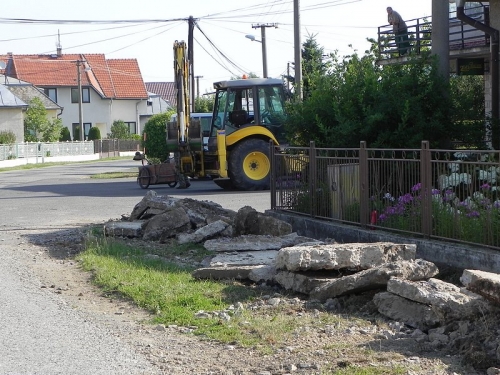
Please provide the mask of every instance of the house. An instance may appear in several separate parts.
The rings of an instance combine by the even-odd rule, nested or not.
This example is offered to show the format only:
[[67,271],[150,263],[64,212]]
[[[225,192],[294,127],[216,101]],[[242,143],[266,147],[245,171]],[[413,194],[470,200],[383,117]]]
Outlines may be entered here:
[[171,104],[171,106],[175,108],[177,104],[177,100],[175,84],[174,82],[146,82],[145,84],[148,91],[155,94],[159,95],[162,99]]
[[[63,125],[69,129],[73,139],[80,139],[78,129],[81,121],[87,137],[90,127],[98,127],[103,138],[110,132],[113,121],[122,120],[129,128],[130,134],[141,134],[140,116],[147,113],[148,94],[136,59],[106,59],[105,54],[63,54],[59,47],[57,53],[50,55],[17,55],[10,53],[6,55],[0,55],[0,61],[7,63],[3,73],[8,76],[29,82],[42,89],[46,95],[64,109],[60,115]],[[81,97],[77,94],[81,86]]]
[[[170,102],[164,100],[162,96],[152,92],[148,92],[149,98],[147,104],[147,112],[140,115],[140,125],[142,130],[146,123],[153,115],[165,112],[171,110],[172,106]],[[147,82],[146,85],[147,88]]]
[[0,131],[5,131],[14,133],[17,142],[24,142],[24,117],[23,113],[28,106],[25,102],[9,91],[9,89],[4,85],[0,84]]

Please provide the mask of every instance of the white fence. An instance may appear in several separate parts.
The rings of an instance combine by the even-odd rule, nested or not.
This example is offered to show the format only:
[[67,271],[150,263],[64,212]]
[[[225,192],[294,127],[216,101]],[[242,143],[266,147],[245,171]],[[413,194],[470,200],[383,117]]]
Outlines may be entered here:
[[13,166],[32,163],[57,162],[64,161],[90,160],[100,158],[94,151],[94,141],[88,141],[80,142],[77,141],[73,142],[30,142],[7,145],[0,145],[0,160],[3,166]]

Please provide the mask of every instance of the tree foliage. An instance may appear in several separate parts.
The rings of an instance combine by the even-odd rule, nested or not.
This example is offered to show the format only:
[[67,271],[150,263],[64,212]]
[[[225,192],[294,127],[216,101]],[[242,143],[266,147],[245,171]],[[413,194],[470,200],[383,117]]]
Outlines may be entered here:
[[25,138],[26,141],[36,142],[40,141],[47,142],[55,142],[59,140],[63,128],[61,119],[56,118],[52,119],[47,118],[47,112],[40,98],[34,97],[30,102],[24,118]]
[[123,120],[115,120],[112,125],[111,128],[111,133],[108,133],[108,138],[115,139],[130,139],[130,132],[128,127]]
[[89,141],[93,140],[97,140],[101,139],[100,129],[99,128],[94,126],[89,129],[88,138]]
[[16,138],[15,134],[11,131],[0,131],[0,144],[13,144],[16,142]]
[[[166,140],[166,125],[173,113],[175,113],[174,110],[154,115],[148,120],[143,129],[143,137],[142,146],[146,149],[146,153],[149,158],[157,158],[161,160],[166,160],[168,156]],[[144,132],[146,135],[144,138]]]
[[[473,130],[484,136],[484,122],[481,129],[459,121],[467,107],[474,106],[474,110],[469,112],[469,116],[476,117],[485,112],[480,98],[482,94],[479,86],[464,97],[460,94],[465,92],[464,88],[453,90],[447,79],[439,74],[437,57],[426,54],[411,60],[405,65],[398,64],[381,66],[376,63],[376,45],[362,56],[354,54],[340,58],[334,53],[325,61],[321,50],[313,40],[307,39],[304,52],[304,77],[307,77],[303,103],[293,102],[288,106],[287,137],[292,144],[307,146],[311,140],[319,147],[359,147],[360,141],[366,141],[369,147],[404,148],[420,147],[421,140],[429,140],[432,147],[449,148],[452,141],[461,141],[469,138]],[[476,133],[476,139],[482,137]]]
[[200,113],[212,113],[213,111],[214,103],[215,99],[214,95],[206,95],[195,98],[195,111],[193,112]]
[[71,141],[71,135],[69,130],[68,127],[64,127],[61,132],[61,134],[59,140],[60,141],[66,142],[67,141]]

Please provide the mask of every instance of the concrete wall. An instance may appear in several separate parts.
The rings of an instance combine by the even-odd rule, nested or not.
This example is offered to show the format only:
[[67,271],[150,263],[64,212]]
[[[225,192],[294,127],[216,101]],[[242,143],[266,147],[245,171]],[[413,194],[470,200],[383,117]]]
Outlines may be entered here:
[[353,243],[358,242],[362,243],[385,242],[417,244],[417,257],[433,262],[437,264],[456,268],[481,270],[491,272],[500,273],[500,252],[487,248],[443,241],[407,237],[378,230],[368,230],[355,226],[350,226],[322,220],[315,219],[300,215],[291,214],[281,211],[267,210],[266,214],[276,217],[291,224],[294,231],[301,235],[318,239],[330,238],[340,243]]
[[2,108],[0,111],[0,131],[10,131],[14,133],[16,137],[16,143],[20,143],[24,142],[24,123],[23,110],[20,108]]

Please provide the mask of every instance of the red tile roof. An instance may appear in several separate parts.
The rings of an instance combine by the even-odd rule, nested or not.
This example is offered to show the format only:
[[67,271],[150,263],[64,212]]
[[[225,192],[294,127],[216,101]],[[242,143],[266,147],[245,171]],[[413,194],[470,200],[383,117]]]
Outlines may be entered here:
[[83,86],[91,86],[104,97],[116,99],[148,99],[148,94],[136,59],[106,59],[104,54],[63,54],[59,56],[55,55],[0,55],[0,61],[7,61],[11,58],[10,63],[4,71],[8,75],[32,83],[36,86],[46,87],[77,86],[77,61],[83,61],[80,67],[81,71],[81,82]]
[[161,96],[163,100],[169,101],[174,108],[177,104],[176,90],[174,82],[146,82],[145,84],[148,92],[154,93]]

